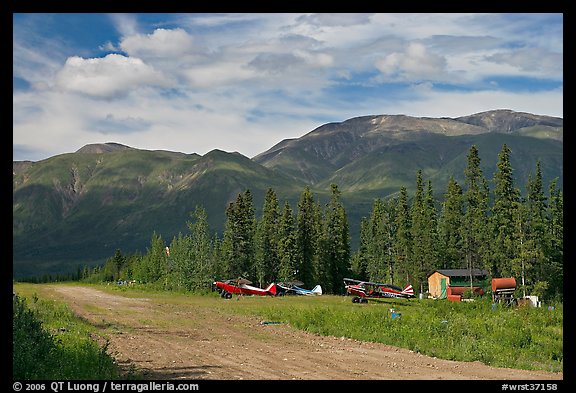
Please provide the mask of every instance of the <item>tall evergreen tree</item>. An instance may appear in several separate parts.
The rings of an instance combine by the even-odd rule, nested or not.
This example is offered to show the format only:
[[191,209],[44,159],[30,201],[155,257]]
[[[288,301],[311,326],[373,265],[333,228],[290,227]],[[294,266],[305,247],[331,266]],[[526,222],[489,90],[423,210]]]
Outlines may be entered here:
[[424,273],[423,278],[427,284],[427,277],[430,272],[440,266],[440,261],[439,257],[440,253],[439,237],[438,232],[438,213],[431,180],[428,179],[425,197],[425,204],[424,204],[427,227],[428,228],[427,235],[425,239],[426,247],[429,251],[428,258],[424,260],[423,269]]
[[278,227],[278,255],[279,259],[278,280],[283,281],[290,281],[296,279],[298,266],[298,258],[297,239],[296,224],[293,211],[288,202],[286,201],[283,208]]
[[265,197],[262,212],[262,216],[257,228],[256,251],[256,262],[257,278],[260,286],[275,280],[278,275],[279,265],[280,264],[278,252],[278,229],[280,214],[278,200],[275,192],[272,188],[268,188]]
[[521,234],[524,238],[519,242],[520,246],[521,261],[528,260],[531,268],[527,273],[533,286],[529,287],[531,293],[541,297],[543,296],[549,284],[550,270],[551,265],[549,258],[546,254],[547,248],[547,241],[549,238],[547,231],[546,212],[547,208],[546,197],[544,193],[540,161],[538,160],[536,164],[536,171],[534,176],[529,175],[526,187],[527,193],[526,199],[520,207],[525,211],[525,221],[520,221],[519,230],[522,230]]
[[385,250],[384,259],[387,269],[387,279],[390,283],[394,283],[395,277],[395,240],[397,229],[396,215],[397,209],[396,210],[397,198],[388,198],[383,201],[384,213],[382,217],[381,229],[380,231],[383,236],[383,246]]
[[464,264],[463,242],[462,235],[462,225],[464,213],[463,194],[460,186],[455,179],[451,176],[448,181],[438,225],[439,241],[441,245],[439,258],[440,262],[439,267],[446,269],[451,269],[462,268]]
[[121,279],[121,273],[125,263],[126,263],[126,259],[121,253],[120,249],[116,249],[114,256],[107,261],[104,266],[104,281],[115,281]]
[[559,300],[563,298],[563,238],[563,193],[557,186],[557,178],[550,183],[549,190],[549,200],[547,218],[548,216],[548,233],[547,252],[550,262],[550,281],[547,293],[548,297],[558,296]]
[[347,216],[344,208],[340,201],[340,192],[336,184],[331,185],[332,196],[325,212],[323,221],[320,248],[320,255],[316,269],[318,281],[324,283],[327,293],[332,293],[339,294],[343,293],[343,278],[349,275],[350,269],[350,240]]
[[510,162],[510,150],[505,143],[498,156],[497,169],[494,174],[494,199],[490,221],[491,230],[490,255],[491,268],[493,275],[499,276],[522,275],[518,268],[511,265],[512,261],[517,259],[518,251],[516,238],[517,228],[515,217],[519,202],[520,194],[514,185],[513,171]]
[[427,282],[427,274],[436,266],[437,260],[437,245],[436,218],[435,205],[431,183],[428,181],[428,188],[425,192],[423,185],[422,171],[418,170],[416,178],[416,189],[415,194],[411,208],[411,236],[414,241],[412,245],[412,260],[411,273],[415,280],[414,285],[420,289],[420,293],[424,293],[424,287]]
[[252,197],[250,190],[246,190],[243,194],[238,194],[236,201],[229,204],[226,210],[227,221],[225,225],[224,238],[222,246],[223,256],[226,261],[226,268],[223,270],[227,271],[231,278],[236,278],[241,277],[256,281],[256,269],[254,261],[255,249],[255,234],[256,220]]
[[318,256],[318,239],[320,235],[320,210],[318,204],[314,201],[314,197],[309,187],[306,186],[300,197],[298,205],[297,226],[298,271],[297,279],[301,281],[307,286],[314,285],[316,272],[314,270]]
[[384,205],[381,199],[376,199],[373,204],[372,212],[369,223],[369,241],[367,245],[367,262],[366,271],[368,275],[368,279],[372,281],[382,281],[386,280],[388,272],[386,261],[387,250],[386,246],[385,219]]
[[368,275],[369,255],[369,249],[372,237],[370,224],[371,218],[363,217],[360,223],[360,233],[359,246],[357,251],[353,253],[351,263],[351,277],[362,280],[370,276]]
[[426,222],[427,218],[425,214],[424,199],[424,192],[422,180],[422,171],[418,169],[416,176],[416,186],[415,193],[410,210],[411,220],[411,229],[410,227],[411,238],[415,240],[412,245],[412,255],[410,267],[410,274],[416,280],[413,284],[415,288],[420,288],[420,292],[423,292],[424,281],[422,278],[423,261],[427,258],[427,252],[425,238],[427,235],[428,226]]
[[194,212],[191,214],[192,220],[187,223],[189,229],[191,233],[190,236],[191,256],[193,263],[193,269],[192,274],[188,279],[190,282],[190,288],[195,289],[208,288],[213,280],[214,273],[214,269],[212,257],[212,247],[209,232],[209,228],[207,214],[203,207],[197,206]]
[[[484,256],[488,241],[486,223],[488,219],[489,188],[480,165],[481,161],[478,150],[475,145],[471,145],[467,159],[467,165],[464,172],[466,190],[464,194],[464,206],[465,210],[464,219],[462,225],[462,236],[465,256],[466,266],[469,271],[471,287],[473,284],[473,269],[484,269]],[[491,267],[490,272],[494,275],[496,267]]]
[[394,245],[395,257],[395,275],[393,284],[403,286],[412,282],[412,277],[410,271],[412,260],[412,244],[410,208],[408,202],[408,196],[406,187],[402,185],[396,208],[396,236]]

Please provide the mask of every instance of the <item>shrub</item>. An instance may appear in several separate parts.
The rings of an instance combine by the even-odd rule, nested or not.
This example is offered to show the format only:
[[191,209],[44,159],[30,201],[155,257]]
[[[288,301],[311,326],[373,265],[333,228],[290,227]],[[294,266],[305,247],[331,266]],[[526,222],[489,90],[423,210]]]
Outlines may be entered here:
[[21,380],[32,379],[42,379],[50,365],[46,363],[46,359],[51,359],[57,350],[57,347],[51,334],[42,328],[42,324],[35,313],[27,307],[25,300],[16,295],[13,298],[13,378]]

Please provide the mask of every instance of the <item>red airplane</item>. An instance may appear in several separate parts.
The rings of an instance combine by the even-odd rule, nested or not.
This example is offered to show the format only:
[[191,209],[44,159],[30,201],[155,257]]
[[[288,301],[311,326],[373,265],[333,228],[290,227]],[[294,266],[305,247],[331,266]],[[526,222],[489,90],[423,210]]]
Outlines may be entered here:
[[224,281],[215,281],[213,284],[218,291],[220,291],[220,296],[229,300],[232,296],[232,294],[247,295],[276,296],[276,287],[275,283],[271,283],[266,289],[251,286],[252,282],[242,278],[237,279],[233,279]]
[[368,299],[391,298],[411,298],[415,297],[413,288],[411,284],[409,284],[403,289],[397,286],[390,284],[379,283],[366,281],[362,281],[348,278],[344,278],[344,284],[348,295],[353,295],[352,300],[353,303],[367,303]]

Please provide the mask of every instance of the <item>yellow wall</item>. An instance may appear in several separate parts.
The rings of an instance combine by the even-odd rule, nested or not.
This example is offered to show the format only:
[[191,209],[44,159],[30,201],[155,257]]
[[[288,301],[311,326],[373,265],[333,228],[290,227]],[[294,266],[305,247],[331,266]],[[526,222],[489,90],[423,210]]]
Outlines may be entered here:
[[430,295],[436,298],[440,297],[441,293],[441,279],[444,278],[446,279],[446,283],[447,287],[450,283],[450,278],[438,272],[434,272],[433,274],[428,277],[428,288]]

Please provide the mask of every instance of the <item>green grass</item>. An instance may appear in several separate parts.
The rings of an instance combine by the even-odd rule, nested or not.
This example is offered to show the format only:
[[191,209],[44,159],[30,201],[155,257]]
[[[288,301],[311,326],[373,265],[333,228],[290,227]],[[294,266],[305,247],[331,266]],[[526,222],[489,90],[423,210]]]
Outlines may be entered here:
[[[504,308],[499,306],[493,311],[490,298],[469,303],[454,303],[443,300],[417,299],[389,299],[363,304],[352,304],[349,297],[323,295],[321,298],[289,297],[269,299],[257,298],[244,298],[237,302],[229,302],[222,306],[230,311],[261,316],[264,320],[287,323],[299,329],[314,333],[381,343],[404,348],[430,356],[457,361],[478,361],[491,366],[499,367],[556,372],[563,372],[563,310],[562,305],[551,311],[546,308]],[[390,308],[401,314],[399,318],[391,319]]]
[[121,375],[121,372],[112,355],[108,354],[108,343],[106,339],[95,335],[96,328],[85,321],[76,317],[66,304],[30,292],[31,286],[19,286],[18,295],[13,297],[13,380],[78,380],[125,379],[138,378],[136,374]]

